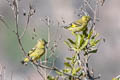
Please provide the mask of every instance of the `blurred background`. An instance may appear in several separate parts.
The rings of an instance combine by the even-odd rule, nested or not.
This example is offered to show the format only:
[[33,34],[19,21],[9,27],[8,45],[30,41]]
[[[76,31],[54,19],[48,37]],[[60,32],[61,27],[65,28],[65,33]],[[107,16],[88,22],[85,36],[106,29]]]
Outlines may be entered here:
[[[79,8],[80,10],[81,5],[83,5],[83,0],[20,0],[19,3],[19,33],[21,34],[22,31],[26,24],[27,19],[28,18],[22,14],[27,13],[28,13],[29,9],[29,4],[31,4],[35,10],[36,11],[34,15],[30,18],[30,23],[29,23],[27,31],[24,36],[22,40],[23,45],[25,50],[28,51],[35,45],[38,39],[43,38],[47,40],[47,27],[45,23],[40,20],[46,16],[49,16],[52,21],[52,23],[50,29],[51,41],[57,40],[58,47],[57,48],[55,52],[56,56],[58,56],[57,60],[56,61],[56,66],[60,68],[64,67],[63,66],[63,61],[65,56],[69,56],[69,52],[67,47],[64,45],[63,41],[68,37],[72,37],[69,33],[68,31],[64,30],[61,26],[63,25],[62,21],[64,20],[65,21],[64,25],[66,25],[80,18],[78,15],[80,13]],[[98,8],[97,14],[97,18],[100,20],[96,23],[96,31],[100,33],[102,38],[105,38],[105,43],[103,42],[100,43],[98,53],[93,55],[90,59],[90,64],[91,68],[93,68],[96,75],[101,74],[101,76],[100,80],[110,80],[114,77],[120,74],[120,47],[119,49],[120,39],[119,35],[120,33],[120,14],[119,16],[120,10],[120,0],[106,0],[103,6]],[[38,80],[40,79],[39,74],[35,71],[31,65],[26,66],[22,65],[21,65],[20,61],[23,60],[24,57],[19,47],[17,40],[16,35],[8,29],[6,27],[1,21],[0,23],[0,64],[4,66],[5,72],[4,70],[5,74],[4,76],[5,80],[10,80],[12,75],[13,80]],[[11,8],[6,0],[0,0],[0,15],[4,16],[5,20],[9,26],[12,30],[15,30],[15,19]],[[88,12],[91,17],[93,17],[93,13],[90,9],[86,7],[86,11]],[[95,0],[90,0],[93,8],[95,7]],[[58,21],[60,24],[60,26],[57,25]],[[35,28],[35,33],[34,31]]]

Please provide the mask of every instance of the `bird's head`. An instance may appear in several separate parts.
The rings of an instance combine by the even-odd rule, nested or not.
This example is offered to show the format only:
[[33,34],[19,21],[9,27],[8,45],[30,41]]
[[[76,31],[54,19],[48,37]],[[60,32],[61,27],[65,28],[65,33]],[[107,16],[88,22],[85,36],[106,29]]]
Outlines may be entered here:
[[85,22],[89,22],[90,20],[90,16],[82,16],[82,21]]
[[39,41],[38,39],[38,44],[41,45],[46,45],[47,43],[44,39],[40,39]]
[[47,43],[44,39],[40,39],[40,41],[39,39],[36,45],[37,48],[44,48],[45,47]]

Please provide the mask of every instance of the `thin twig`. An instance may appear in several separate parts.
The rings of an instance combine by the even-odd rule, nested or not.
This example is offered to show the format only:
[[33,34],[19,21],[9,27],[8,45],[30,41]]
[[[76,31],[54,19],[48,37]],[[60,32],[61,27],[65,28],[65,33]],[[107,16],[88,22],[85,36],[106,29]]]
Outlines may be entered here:
[[[47,60],[48,60],[47,56],[50,43],[50,19],[47,15],[45,18],[45,20],[43,19],[40,20],[42,21],[47,25],[48,29],[48,40],[47,47],[45,55],[45,65],[47,65]],[[48,80],[46,79],[47,77],[47,70],[45,68],[45,80]]]
[[94,14],[94,10],[90,4],[87,0],[84,0],[84,1],[92,11]]
[[34,68],[39,74],[43,79],[44,80],[45,80],[45,77],[44,77],[42,72],[40,71],[39,71],[38,67],[34,62],[33,65]]
[[90,29],[90,31],[93,29],[95,29],[96,20],[97,14],[98,5],[98,1],[96,1],[96,5],[95,8],[93,21],[92,26]]
[[18,22],[19,14],[18,16],[19,12],[18,7],[18,2],[19,1],[15,0],[13,1],[13,5],[9,7],[13,8],[12,9],[14,13],[15,19],[16,30],[16,34],[19,45],[22,51],[24,56],[26,56],[26,53],[22,45],[21,39],[19,37],[18,26]]
[[[54,55],[56,48],[57,50],[58,44],[57,43],[61,40],[62,36],[62,35],[59,35],[61,34],[59,32],[60,24],[57,20],[58,26],[58,27],[56,31],[55,37],[56,37],[60,36],[60,37],[53,41],[53,46],[51,47],[49,53],[50,51],[50,54],[48,58],[52,57],[53,55],[56,59],[56,56]],[[58,36],[56,35],[59,34]]]
[[57,71],[63,73],[64,75],[73,77],[78,78],[78,76],[73,76],[70,74],[65,73],[61,71],[56,67],[50,67],[43,65],[35,64],[36,66],[50,70]]
[[[52,67],[53,67],[56,65],[54,64],[56,60],[57,59],[53,60],[52,64],[53,62]],[[53,71],[51,70],[50,70],[47,76]]]
[[52,47],[51,47],[49,52],[50,54],[48,58],[48,59],[52,57],[53,55],[56,59],[56,56],[54,54],[57,47],[56,41],[55,44],[54,42]]
[[28,27],[30,17],[29,16],[28,14],[27,23],[24,29],[24,30],[19,38],[20,38],[21,40],[24,35]]
[[33,16],[35,12],[35,8],[34,10],[33,8],[30,4],[29,6],[29,12],[27,18],[27,22],[23,32],[22,33],[20,37],[20,39],[23,37],[27,30],[28,26],[28,25],[30,21],[31,16]]
[[[47,17],[47,21],[48,29],[48,41],[47,48],[45,56],[45,61],[46,61],[45,65],[47,65],[47,58],[48,50],[50,43],[50,21],[49,17]],[[47,70],[45,68],[45,80],[47,80]]]

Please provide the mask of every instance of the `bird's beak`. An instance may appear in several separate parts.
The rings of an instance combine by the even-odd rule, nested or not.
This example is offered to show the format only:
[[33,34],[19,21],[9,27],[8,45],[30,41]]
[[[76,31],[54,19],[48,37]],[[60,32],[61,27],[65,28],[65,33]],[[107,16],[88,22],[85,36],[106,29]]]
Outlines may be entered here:
[[47,46],[48,42],[45,41],[45,47],[48,48],[48,44]]
[[48,44],[47,40],[46,42],[45,40],[45,44]]

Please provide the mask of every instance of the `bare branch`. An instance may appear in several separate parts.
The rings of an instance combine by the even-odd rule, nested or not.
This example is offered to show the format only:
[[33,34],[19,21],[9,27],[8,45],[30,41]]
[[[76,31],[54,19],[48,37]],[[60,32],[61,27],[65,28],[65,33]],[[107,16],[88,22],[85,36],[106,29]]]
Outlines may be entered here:
[[22,51],[24,56],[26,56],[26,53],[24,49],[20,38],[19,37],[18,24],[19,13],[18,4],[18,0],[13,0],[12,3],[12,4],[7,0],[14,13],[15,19],[16,30],[15,35],[16,33],[17,38],[20,48]]
[[84,1],[92,11],[94,14],[94,10],[88,1],[89,0],[84,0]]
[[[47,15],[46,22],[47,20],[48,32],[48,41],[47,48],[45,56],[45,60],[46,62],[47,60],[47,56],[48,50],[50,43],[50,20],[48,16]],[[45,68],[45,80],[48,80],[46,79],[47,77],[47,70]],[[44,64],[46,65],[47,63],[47,62]]]
[[44,69],[44,68],[50,70],[57,71],[63,73],[64,75],[73,77],[78,78],[78,76],[73,76],[70,74],[65,73],[61,71],[56,67],[49,67],[44,65],[40,65],[36,63],[34,63],[35,65]]
[[35,9],[31,6],[33,5],[29,5],[29,12],[27,16],[27,22],[23,32],[22,33],[20,37],[20,39],[23,37],[28,27],[28,25],[30,21],[31,16],[34,15],[35,11]]
[[39,74],[43,79],[44,80],[45,80],[45,78],[42,72],[39,70],[37,65],[35,64],[37,63],[34,63],[32,64],[34,68]]

